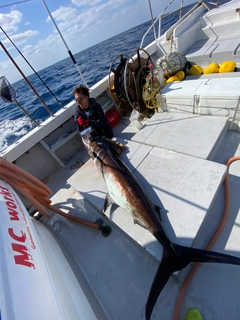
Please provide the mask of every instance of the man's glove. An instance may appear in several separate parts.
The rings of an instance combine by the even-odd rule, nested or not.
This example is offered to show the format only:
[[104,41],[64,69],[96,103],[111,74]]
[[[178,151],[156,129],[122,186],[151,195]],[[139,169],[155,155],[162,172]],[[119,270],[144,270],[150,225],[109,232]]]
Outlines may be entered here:
[[79,125],[84,127],[87,128],[90,124],[90,120],[86,119],[86,120],[80,117],[79,116],[78,120],[77,120]]

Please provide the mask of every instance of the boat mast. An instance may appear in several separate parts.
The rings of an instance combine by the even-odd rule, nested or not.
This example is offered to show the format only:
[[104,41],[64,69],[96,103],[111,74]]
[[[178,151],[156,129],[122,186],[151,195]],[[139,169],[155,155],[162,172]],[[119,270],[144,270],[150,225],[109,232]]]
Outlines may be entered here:
[[84,78],[83,74],[82,74],[80,69],[72,53],[68,47],[58,27],[49,10],[44,0],[42,0],[42,2],[49,15],[57,30],[62,40],[68,51],[68,53],[70,57],[78,71],[86,87],[88,87],[87,83]]

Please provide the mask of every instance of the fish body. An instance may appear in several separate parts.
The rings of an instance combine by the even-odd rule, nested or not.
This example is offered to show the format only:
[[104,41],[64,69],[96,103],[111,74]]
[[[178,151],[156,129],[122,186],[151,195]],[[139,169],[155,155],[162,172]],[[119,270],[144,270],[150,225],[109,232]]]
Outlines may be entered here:
[[153,308],[164,286],[173,272],[181,270],[192,262],[201,262],[222,263],[240,265],[240,258],[220,253],[182,246],[175,243],[171,242],[164,230],[161,222],[160,213],[160,208],[153,204],[138,181],[135,176],[121,159],[112,144],[105,140],[89,135],[82,138],[88,152],[107,185],[108,193],[106,197],[103,212],[111,203],[115,203],[132,215],[134,222],[145,228],[154,235],[155,238],[159,241],[163,248],[163,255],[151,287],[146,306],[146,310],[145,314],[146,320],[150,320]]

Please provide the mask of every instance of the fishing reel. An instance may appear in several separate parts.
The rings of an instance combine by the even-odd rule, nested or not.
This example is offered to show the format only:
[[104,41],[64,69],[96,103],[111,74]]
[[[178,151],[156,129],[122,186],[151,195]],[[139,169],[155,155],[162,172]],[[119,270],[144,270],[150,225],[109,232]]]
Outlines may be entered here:
[[[119,55],[113,60],[109,70],[109,78],[108,85],[113,98],[121,110],[128,111],[130,107],[130,109],[136,109],[139,113],[144,113],[146,109],[146,105],[142,99],[142,95],[143,87],[146,81],[146,77],[151,73],[153,74],[153,62],[150,56],[146,50],[139,48],[136,53],[132,54],[133,55],[121,54]],[[116,68],[114,68],[114,65],[119,58],[120,62]],[[112,71],[114,75],[113,81],[110,75]]]
[[[127,61],[130,56],[125,54],[121,54],[116,57],[115,58],[112,62],[109,69],[108,86],[113,99],[116,103],[116,104],[122,112],[127,112],[131,110],[131,106],[126,95],[124,87],[124,74],[125,66]],[[117,60],[120,60],[119,64],[116,65]],[[112,73],[114,74],[113,79],[112,78]]]
[[143,88],[146,82],[147,76],[151,73],[153,79],[153,62],[150,56],[146,50],[139,48],[136,54],[130,56],[126,62],[125,66],[124,75],[124,86],[126,94],[128,101],[132,107],[132,108],[136,110],[140,113],[144,113],[146,110],[146,105],[142,97]]

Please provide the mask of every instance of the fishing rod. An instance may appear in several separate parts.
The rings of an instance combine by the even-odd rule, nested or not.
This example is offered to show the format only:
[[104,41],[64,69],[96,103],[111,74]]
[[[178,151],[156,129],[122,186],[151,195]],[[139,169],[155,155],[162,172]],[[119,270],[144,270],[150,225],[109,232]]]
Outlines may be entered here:
[[32,1],[30,0],[24,0],[22,1],[17,2],[13,3],[12,3],[5,5],[0,6],[0,8],[7,7],[8,6],[15,5],[20,3]]
[[[27,63],[29,66],[34,72],[40,80],[42,82],[52,95],[60,106],[63,108],[64,108],[60,101],[58,99],[54,94],[43,80],[32,66],[29,62],[20,51],[13,42],[7,34],[0,25],[0,28],[5,35],[12,44],[16,49],[22,57]],[[29,1],[31,0],[27,0]]]
[[82,74],[80,69],[72,53],[68,47],[59,29],[48,8],[44,0],[42,0],[42,2],[50,17],[58,32],[62,40],[68,51],[68,53],[70,57],[78,71],[86,87],[88,87],[87,83],[84,78],[83,74]]
[[45,108],[52,117],[54,117],[54,115],[42,99],[39,95],[35,89],[28,80],[27,78],[16,63],[5,47],[1,41],[0,40],[0,45],[12,62],[18,70],[30,87],[34,92],[38,98],[42,103]]

